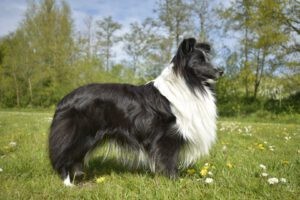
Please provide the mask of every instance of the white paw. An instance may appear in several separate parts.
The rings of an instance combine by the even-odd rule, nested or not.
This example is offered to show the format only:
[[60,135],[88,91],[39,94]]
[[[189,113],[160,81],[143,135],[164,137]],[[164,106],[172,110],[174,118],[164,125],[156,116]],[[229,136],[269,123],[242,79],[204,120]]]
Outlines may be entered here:
[[66,179],[63,181],[64,185],[68,187],[72,187],[75,186],[75,185],[71,183],[69,175],[68,175]]

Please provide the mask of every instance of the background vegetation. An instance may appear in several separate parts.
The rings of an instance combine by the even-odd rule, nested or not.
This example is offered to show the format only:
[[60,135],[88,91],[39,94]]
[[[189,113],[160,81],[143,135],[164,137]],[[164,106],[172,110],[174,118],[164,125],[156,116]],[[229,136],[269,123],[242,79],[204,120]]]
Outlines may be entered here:
[[[217,5],[216,1],[200,0],[158,0],[154,9],[156,16],[152,18],[147,18],[141,23],[135,22],[130,25],[129,31],[121,35],[117,32],[122,29],[122,25],[113,20],[111,16],[105,16],[100,19],[84,18],[85,30],[75,31],[70,9],[66,1],[44,0],[39,2],[29,1],[27,10],[22,21],[16,31],[0,39],[0,107],[54,107],[61,97],[73,89],[81,85],[93,82],[123,82],[141,84],[150,80],[157,76],[163,67],[168,63],[182,37],[194,36],[200,41],[209,41],[215,49],[213,56],[216,66],[225,68],[225,75],[218,83],[216,88],[220,115],[225,116],[242,116],[257,112],[263,115],[273,116],[282,113],[289,114],[300,113],[300,52],[300,2],[296,0],[277,1],[271,0],[239,0],[226,2]],[[119,61],[115,59],[115,48],[121,48],[127,55],[125,60]]]

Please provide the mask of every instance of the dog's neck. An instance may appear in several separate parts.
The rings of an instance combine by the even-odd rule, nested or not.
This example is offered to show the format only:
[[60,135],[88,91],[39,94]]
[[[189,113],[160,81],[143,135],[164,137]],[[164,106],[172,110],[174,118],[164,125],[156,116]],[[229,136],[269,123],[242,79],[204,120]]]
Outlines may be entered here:
[[188,166],[197,160],[201,156],[208,154],[211,146],[214,142],[216,138],[216,119],[217,115],[216,110],[215,99],[212,91],[207,86],[203,85],[204,91],[195,89],[194,93],[187,85],[185,80],[180,76],[175,74],[173,70],[173,64],[164,69],[160,75],[154,80],[154,85],[160,92],[164,96],[169,100],[173,114],[176,116],[176,128],[178,128],[179,132],[188,143],[182,150],[180,155],[183,166]]

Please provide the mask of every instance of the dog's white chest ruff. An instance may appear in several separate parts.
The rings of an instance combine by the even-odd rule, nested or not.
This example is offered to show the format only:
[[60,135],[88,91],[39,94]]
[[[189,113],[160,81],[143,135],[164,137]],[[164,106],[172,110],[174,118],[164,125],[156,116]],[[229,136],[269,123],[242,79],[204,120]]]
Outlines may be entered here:
[[180,133],[186,142],[186,143],[180,153],[180,158],[181,164],[184,167],[188,166],[196,161],[200,157],[209,153],[209,150],[216,138],[216,116],[217,118],[216,110],[215,99],[210,89],[204,86],[204,91],[195,90],[195,95],[186,84],[184,79],[175,75],[172,69],[172,66],[168,66],[154,81],[154,85],[160,92],[164,96],[170,101],[173,114],[176,116],[176,125]]

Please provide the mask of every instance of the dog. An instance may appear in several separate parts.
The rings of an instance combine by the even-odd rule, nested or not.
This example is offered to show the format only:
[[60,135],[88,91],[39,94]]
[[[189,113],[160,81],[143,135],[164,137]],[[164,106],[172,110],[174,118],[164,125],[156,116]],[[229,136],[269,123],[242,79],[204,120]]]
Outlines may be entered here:
[[216,122],[217,114],[214,93],[214,82],[223,74],[222,70],[214,67],[210,62],[210,45],[206,43],[199,43],[193,38],[187,38],[181,42],[175,55],[171,61],[170,65],[165,68],[157,78],[143,85],[138,86],[127,84],[91,84],[80,87],[68,94],[58,103],[50,129],[49,140],[49,155],[52,166],[58,173],[66,186],[73,186],[71,178],[83,174],[84,160],[93,149],[106,143],[112,144],[120,152],[120,159],[125,160],[131,155],[132,161],[138,165],[148,166],[152,172],[161,173],[171,178],[177,178],[179,168],[188,167],[203,155],[207,155],[216,138]]

